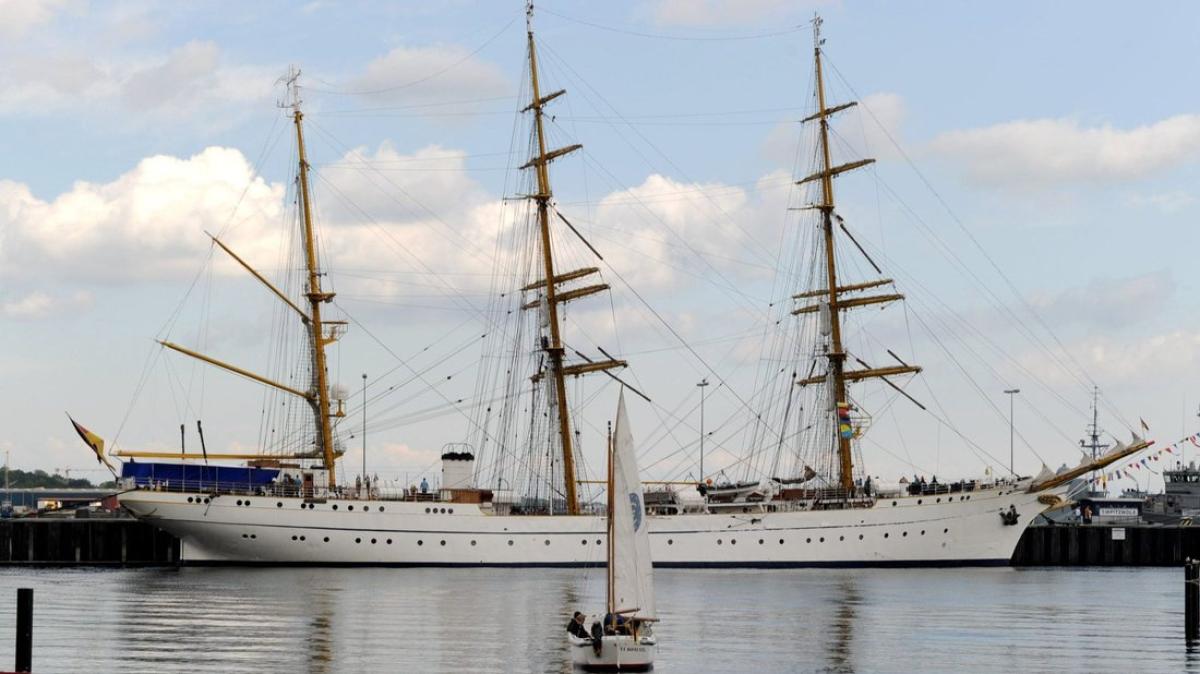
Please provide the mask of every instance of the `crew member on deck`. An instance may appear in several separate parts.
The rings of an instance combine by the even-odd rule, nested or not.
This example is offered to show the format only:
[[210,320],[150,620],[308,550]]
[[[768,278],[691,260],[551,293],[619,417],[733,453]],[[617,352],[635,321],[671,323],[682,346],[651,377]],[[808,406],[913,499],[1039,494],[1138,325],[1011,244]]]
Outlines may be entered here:
[[586,627],[584,626],[585,616],[580,612],[576,611],[568,625],[567,629],[568,633],[580,639],[590,640],[591,638]]

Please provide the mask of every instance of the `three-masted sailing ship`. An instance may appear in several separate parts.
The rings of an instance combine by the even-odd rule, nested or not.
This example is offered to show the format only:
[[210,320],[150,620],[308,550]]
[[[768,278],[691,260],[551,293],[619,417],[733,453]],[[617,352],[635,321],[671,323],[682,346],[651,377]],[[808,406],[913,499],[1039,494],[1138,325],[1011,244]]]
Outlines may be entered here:
[[[302,302],[295,302],[234,255],[295,314],[308,339],[311,382],[306,390],[280,383],[172,343],[164,345],[304,400],[312,415],[312,444],[270,464],[256,457],[205,455],[209,460],[251,458],[249,468],[126,462],[121,503],[134,514],[180,536],[184,563],[553,566],[599,565],[605,558],[609,530],[603,510],[583,504],[569,381],[594,372],[616,378],[626,362],[605,352],[590,356],[568,346],[562,331],[564,305],[606,290],[597,265],[564,270],[554,252],[563,239],[586,242],[552,201],[550,164],[581,146],[548,149],[545,109],[565,92],[542,93],[537,48],[531,23],[526,38],[531,99],[523,112],[532,114],[530,160],[521,168],[532,173],[528,229],[520,232],[532,252],[514,294],[531,327],[505,332],[528,358],[510,357],[500,387],[508,387],[495,418],[476,424],[485,430],[476,451],[515,457],[529,483],[514,486],[512,472],[486,476],[473,451],[444,454],[442,487],[432,493],[373,493],[336,484],[334,422],[340,411],[330,392],[324,350],[342,327],[322,318],[321,309],[333,296],[322,289],[310,204],[300,99],[293,98],[292,115],[299,154],[299,186],[307,282]],[[840,221],[835,204],[833,179],[871,162],[868,158],[834,165],[829,142],[831,118],[854,103],[826,103],[818,19],[814,33],[816,111],[804,122],[817,125],[817,170],[797,183],[818,188],[811,208],[818,246],[810,265],[811,287],[797,293],[793,320],[810,326],[807,367],[799,365],[783,396],[807,396],[801,430],[785,436],[800,438],[813,455],[795,465],[792,478],[771,478],[734,485],[698,486],[705,496],[697,502],[663,502],[643,510],[655,565],[702,567],[1007,564],[1025,526],[1041,511],[1058,504],[1067,481],[1145,448],[1144,440],[1120,447],[1059,475],[932,484],[888,492],[855,478],[859,407],[850,389],[864,380],[890,381],[919,371],[916,365],[870,366],[847,353],[841,316],[858,308],[902,300],[887,278],[848,283],[837,267]],[[800,417],[797,411],[772,427],[776,438]],[[174,458],[179,454],[124,453],[145,459]],[[529,452],[521,456],[510,454],[518,444]],[[518,393],[537,403],[517,404]],[[768,443],[766,430],[754,442]],[[522,414],[526,425],[511,423]]]

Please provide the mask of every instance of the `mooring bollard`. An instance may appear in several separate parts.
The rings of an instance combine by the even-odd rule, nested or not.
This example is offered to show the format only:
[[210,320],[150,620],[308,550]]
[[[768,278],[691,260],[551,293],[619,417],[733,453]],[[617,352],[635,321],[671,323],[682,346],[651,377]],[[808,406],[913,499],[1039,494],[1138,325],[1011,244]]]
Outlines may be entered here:
[[32,639],[33,623],[32,619],[33,607],[33,588],[19,588],[17,598],[16,644],[15,651],[15,671],[19,673],[27,673],[32,671]]
[[1185,575],[1185,636],[1188,641],[1196,640],[1200,635],[1200,560],[1195,560],[1189,557],[1185,559],[1184,565]]

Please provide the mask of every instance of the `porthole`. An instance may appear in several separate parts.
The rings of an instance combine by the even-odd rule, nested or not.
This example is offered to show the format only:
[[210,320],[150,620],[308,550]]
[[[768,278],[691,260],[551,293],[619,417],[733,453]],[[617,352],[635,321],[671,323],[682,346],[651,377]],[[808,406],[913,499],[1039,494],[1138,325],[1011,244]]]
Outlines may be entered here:
[[806,543],[811,543],[812,539],[810,538],[806,538]]
[[244,503],[245,506],[250,506],[251,502],[248,500],[247,499]]
[[513,546],[514,545],[514,541],[510,539],[509,541],[508,539],[508,544],[509,546]]
[[824,537],[820,537],[819,539],[819,543],[821,543],[825,542],[825,538]]
[[941,498],[939,496],[936,500],[937,503],[939,503],[941,502]]
[[897,506],[897,501],[892,501],[892,504],[890,504],[894,507]]
[[326,544],[327,543],[330,541],[330,538],[326,536],[323,540]]
[[722,539],[718,539],[717,542],[718,545],[722,545],[723,543]]
[[547,539],[544,541],[544,545],[548,546],[550,545],[550,541],[551,540]]
[[859,534],[858,538],[859,540],[863,540],[864,539],[864,535],[863,534]]
[[349,504],[347,509],[348,511],[352,511],[354,510],[354,506],[352,503],[350,506]]
[[441,514],[446,514],[446,508],[441,508],[440,510]]
[[387,545],[391,545],[392,543],[392,539],[388,538],[390,539],[386,539],[386,543]]
[[306,536],[305,535],[301,535],[300,537],[300,541],[304,541],[306,540]]
[[373,545],[377,543],[377,539],[373,538],[370,541]]
[[335,505],[332,505],[332,510],[336,510],[335,511],[338,509],[338,505],[337,504],[333,504]]
[[582,541],[581,539],[581,544],[586,546],[588,540],[584,539]]
[[241,537],[245,539],[249,537],[248,536],[248,535],[244,533],[240,535],[243,536]]
[[369,511],[369,506],[363,506],[363,510],[364,512]]
[[954,498],[955,497],[951,496],[947,498],[948,502],[953,502]]
[[764,540],[762,539],[758,539],[758,543],[761,545],[764,544]]
[[298,540],[298,536],[296,535],[292,535],[291,538],[291,540],[296,541]]
[[423,546],[423,540],[418,540],[417,543],[418,546]]
[[377,508],[379,512],[383,512],[384,511],[384,507],[382,506],[380,506]]
[[839,536],[839,541],[844,541],[844,536]]
[[449,508],[451,509],[448,509],[448,514],[453,514],[454,511],[453,508]]
[[356,544],[360,544],[361,542],[361,538],[355,538],[355,542]]
[[250,537],[252,539],[256,539],[256,534],[251,534]]
[[668,539],[667,544],[669,545],[673,545],[673,539]]
[[431,509],[428,507],[425,508],[425,513],[428,514],[431,512]]
[[945,528],[943,532],[944,534],[948,534],[948,528]]
[[277,508],[282,508],[283,506],[282,502],[277,502]]
[[780,545],[784,544],[784,538],[783,540],[782,538],[778,541]]
[[236,501],[236,505],[239,506],[243,505],[242,504],[242,499],[241,501],[240,499]]
[[922,499],[918,499],[917,504],[920,505],[921,505],[923,501]]
[[474,540],[471,540],[470,543],[471,546],[476,546],[477,544],[478,543]]
[[885,539],[889,538],[889,533],[885,532],[883,536]]
[[902,533],[902,537],[906,537],[907,535],[907,531],[903,531]]
[[736,539],[731,539],[731,545],[736,545]]
[[597,539],[596,541],[596,545],[601,545],[602,543],[600,539]]
[[924,531],[926,530],[921,530],[920,533],[920,535],[924,536],[926,532]]
[[210,499],[208,498],[204,498],[203,502],[206,504],[210,503]]
[[193,503],[193,497],[188,496],[187,501],[189,503]]

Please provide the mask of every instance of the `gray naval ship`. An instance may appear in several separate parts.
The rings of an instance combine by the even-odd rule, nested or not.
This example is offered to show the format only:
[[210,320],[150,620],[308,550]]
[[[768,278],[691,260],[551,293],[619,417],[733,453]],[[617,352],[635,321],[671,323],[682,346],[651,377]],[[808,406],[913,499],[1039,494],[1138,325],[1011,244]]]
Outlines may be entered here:
[[1175,524],[1187,519],[1188,525],[1193,517],[1200,517],[1200,470],[1194,460],[1185,465],[1178,461],[1173,469],[1163,471],[1165,493],[1146,496],[1142,508],[1142,518],[1149,522]]

